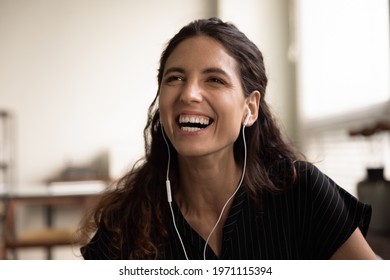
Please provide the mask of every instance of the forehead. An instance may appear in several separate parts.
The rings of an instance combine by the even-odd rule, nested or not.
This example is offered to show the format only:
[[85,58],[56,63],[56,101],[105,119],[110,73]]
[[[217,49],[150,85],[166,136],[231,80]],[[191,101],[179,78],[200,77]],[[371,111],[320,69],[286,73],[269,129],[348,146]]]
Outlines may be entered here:
[[223,45],[214,39],[208,36],[201,35],[186,39],[177,45],[176,47],[168,58],[165,66],[165,70],[169,67],[201,67],[205,68],[210,67],[218,67],[230,72],[238,74],[237,69],[238,69],[236,60],[232,57]]

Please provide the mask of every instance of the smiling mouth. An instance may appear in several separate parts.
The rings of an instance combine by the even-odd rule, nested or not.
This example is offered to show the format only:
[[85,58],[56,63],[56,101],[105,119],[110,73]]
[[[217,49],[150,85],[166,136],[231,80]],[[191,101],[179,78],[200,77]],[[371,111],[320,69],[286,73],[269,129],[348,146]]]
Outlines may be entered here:
[[209,126],[213,121],[212,119],[204,116],[194,115],[180,115],[177,121],[179,126],[181,130],[188,132],[193,132],[202,130]]

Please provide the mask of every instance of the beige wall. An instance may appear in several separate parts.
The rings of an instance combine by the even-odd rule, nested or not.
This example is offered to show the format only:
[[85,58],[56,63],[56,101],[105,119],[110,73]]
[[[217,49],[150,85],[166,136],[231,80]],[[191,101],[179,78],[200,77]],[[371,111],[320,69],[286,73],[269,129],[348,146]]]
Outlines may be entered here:
[[89,0],[18,0],[12,1],[0,0],[0,108],[8,109],[15,114],[16,121],[17,175],[16,180],[18,187],[26,187],[40,183],[60,170],[68,162],[79,164],[89,160],[101,151],[109,151],[112,176],[119,176],[128,165],[143,153],[142,132],[146,118],[146,111],[155,94],[157,69],[160,52],[168,39],[183,25],[194,19],[218,14],[224,19],[235,23],[263,49],[270,77],[269,98],[289,131],[293,131],[293,113],[289,97],[292,91],[286,54],[288,40],[286,36],[287,12],[286,1],[222,0],[218,1],[202,0],[180,0],[157,1],[149,0],[132,1],[124,0],[103,1]]

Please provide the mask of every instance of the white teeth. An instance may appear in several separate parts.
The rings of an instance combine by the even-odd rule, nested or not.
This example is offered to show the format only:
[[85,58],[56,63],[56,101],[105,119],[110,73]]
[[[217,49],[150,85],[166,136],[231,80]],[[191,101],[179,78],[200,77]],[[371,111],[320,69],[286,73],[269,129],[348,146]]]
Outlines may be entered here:
[[204,125],[209,125],[210,119],[206,117],[202,116],[194,116],[184,115],[180,115],[179,119],[179,123],[196,123]]
[[193,132],[201,130],[201,128],[193,127],[181,127],[181,130],[188,132]]
[[186,132],[195,132],[205,128],[203,127],[198,127],[196,124],[204,126],[208,126],[210,123],[210,118],[204,116],[194,115],[180,115],[179,118],[180,129]]

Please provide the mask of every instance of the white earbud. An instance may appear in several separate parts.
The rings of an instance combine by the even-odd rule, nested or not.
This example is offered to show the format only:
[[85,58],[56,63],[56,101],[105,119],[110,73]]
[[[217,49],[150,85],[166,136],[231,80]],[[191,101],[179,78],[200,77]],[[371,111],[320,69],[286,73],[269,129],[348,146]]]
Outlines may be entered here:
[[248,111],[245,118],[243,125],[246,126],[248,123],[251,115],[249,111]]

